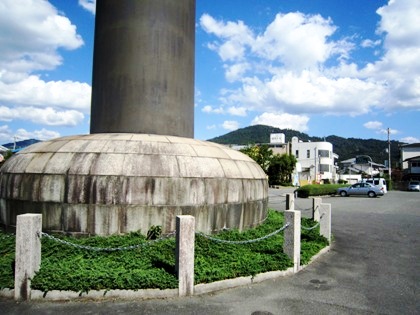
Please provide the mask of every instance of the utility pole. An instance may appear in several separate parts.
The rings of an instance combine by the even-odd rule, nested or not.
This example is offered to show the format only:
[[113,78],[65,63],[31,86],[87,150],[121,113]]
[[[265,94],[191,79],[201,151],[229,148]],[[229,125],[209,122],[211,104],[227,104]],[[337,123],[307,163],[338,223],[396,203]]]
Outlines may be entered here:
[[392,173],[391,166],[391,154],[390,137],[390,128],[387,128],[388,138],[388,161],[389,177],[390,182],[391,180],[391,171]]

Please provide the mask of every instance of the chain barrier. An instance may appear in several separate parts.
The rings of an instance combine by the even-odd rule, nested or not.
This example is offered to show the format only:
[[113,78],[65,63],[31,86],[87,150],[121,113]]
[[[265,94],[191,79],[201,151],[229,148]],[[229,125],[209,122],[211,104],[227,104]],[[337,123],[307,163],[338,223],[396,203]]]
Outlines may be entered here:
[[288,221],[284,226],[277,230],[265,236],[256,239],[240,241],[232,241],[215,238],[211,236],[205,234],[201,232],[196,232],[196,234],[215,242],[230,244],[246,244],[253,243],[267,239],[281,232],[287,228],[290,224]]
[[[314,226],[310,227],[307,227],[301,226],[301,229],[306,230],[312,230],[316,228],[320,225],[320,222],[317,222]],[[320,220],[324,215],[325,213],[324,213],[320,216]]]
[[282,199],[281,202],[284,203],[286,202],[285,197],[285,196],[280,195],[276,195],[274,196],[269,196],[269,200],[271,201],[275,200],[273,201],[277,201],[277,199]]
[[303,209],[301,209],[296,203],[295,201],[294,206],[295,204],[295,209],[301,211],[308,211],[314,209],[312,207]]
[[309,231],[310,230],[312,230],[316,228],[320,225],[320,222],[317,222],[314,226],[310,227],[301,226],[301,229]]
[[174,235],[175,235],[175,231],[165,236],[155,240],[151,240],[140,244],[122,247],[108,248],[93,247],[91,246],[72,243],[58,238],[48,234],[44,232],[42,232],[37,236],[42,237],[40,236],[45,237],[62,244],[80,249],[95,251],[100,252],[100,251],[107,252],[111,252],[128,250],[132,250],[147,246],[153,243],[155,243],[169,238]]

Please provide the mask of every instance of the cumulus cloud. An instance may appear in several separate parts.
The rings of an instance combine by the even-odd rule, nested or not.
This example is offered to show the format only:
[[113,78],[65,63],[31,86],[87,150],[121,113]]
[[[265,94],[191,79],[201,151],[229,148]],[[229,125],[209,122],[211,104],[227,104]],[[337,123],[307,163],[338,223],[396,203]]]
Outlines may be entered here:
[[28,131],[24,129],[18,129],[16,133],[16,137],[20,140],[29,139],[36,139],[44,141],[47,140],[60,137],[60,135],[58,132],[49,130],[42,128],[41,130],[29,131]]
[[369,121],[363,125],[365,128],[373,130],[377,133],[380,134],[389,134],[387,133],[394,135],[400,133],[398,130],[390,128],[383,128],[383,123],[378,121]]
[[382,43],[381,40],[375,40],[375,41],[368,39],[362,41],[361,46],[364,48],[372,48],[378,46]]
[[96,13],[96,0],[79,0],[79,5],[83,7],[86,10],[94,14]]
[[235,121],[224,121],[222,125],[222,128],[226,130],[233,131],[238,129],[239,127],[239,122]]
[[420,143],[420,138],[410,137],[405,137],[400,139],[401,142],[410,144],[411,143]]
[[17,82],[7,84],[0,80],[0,102],[18,105],[30,105],[43,107],[50,106],[65,108],[77,109],[87,113],[90,109],[91,87],[85,83],[70,81],[45,81],[34,75],[31,75]]
[[[416,21],[420,15],[420,0],[399,0],[392,1],[377,10],[380,20],[377,30],[377,38],[372,38],[357,42],[360,34],[339,38],[337,32],[338,28],[331,19],[317,14],[305,14],[300,12],[280,13],[263,29],[258,32],[241,21],[223,21],[206,14],[200,17],[200,27],[211,36],[209,47],[218,54],[224,66],[226,82],[232,84],[230,88],[225,88],[220,91],[220,100],[224,108],[241,108],[241,113],[245,114],[256,113],[258,119],[262,119],[264,114],[278,115],[279,112],[305,116],[314,113],[357,116],[377,111],[394,112],[399,109],[420,109],[420,35],[420,24]],[[375,52],[369,51],[377,61],[355,63],[352,52],[374,48]],[[226,110],[227,114],[233,115],[235,111]]]
[[57,111],[50,107],[45,108],[23,107],[11,108],[4,106],[0,106],[0,121],[24,120],[28,120],[34,123],[43,124],[53,126],[75,126],[83,121],[84,115],[78,111],[72,110]]
[[18,141],[29,139],[47,140],[50,139],[60,137],[60,135],[58,132],[50,130],[44,128],[40,129],[42,130],[28,131],[22,128],[18,129],[15,133],[8,125],[2,125],[0,128],[0,140],[2,143],[11,142],[15,139]]
[[382,129],[383,124],[381,123],[383,122],[375,121],[370,121],[366,123],[363,126],[368,129]]
[[0,68],[3,76],[4,72],[21,73],[27,73],[37,70],[41,70],[52,69],[61,64],[62,60],[61,56],[57,52],[58,48],[70,49],[75,49],[79,47],[84,43],[80,35],[77,34],[76,28],[67,17],[60,15],[57,11],[48,1],[36,0],[4,0],[0,5],[0,26],[3,36],[0,36]]
[[209,105],[207,105],[202,108],[202,112],[206,113],[221,114],[225,113],[224,109],[222,108],[224,107],[221,107],[215,108]]
[[[0,27],[2,34],[0,41],[0,121],[26,120],[34,123],[52,126],[74,126],[82,122],[84,114],[89,113],[91,88],[87,83],[71,81],[48,81],[43,78],[43,72],[54,70],[64,62],[59,50],[74,50],[83,46],[84,42],[82,38],[77,32],[76,26],[50,3],[42,0],[5,0],[0,2]],[[58,134],[44,129],[36,132],[42,137],[54,136]],[[88,5],[91,1],[81,1]]]
[[8,125],[3,125],[1,126],[0,127],[0,142],[1,140],[3,144],[4,143],[12,140],[13,136],[13,132],[9,127]]
[[309,117],[302,115],[293,115],[285,113],[276,114],[272,113],[263,113],[253,119],[251,125],[267,125],[280,128],[281,129],[291,129],[299,131],[304,132],[308,130],[308,126],[307,125],[309,121]]

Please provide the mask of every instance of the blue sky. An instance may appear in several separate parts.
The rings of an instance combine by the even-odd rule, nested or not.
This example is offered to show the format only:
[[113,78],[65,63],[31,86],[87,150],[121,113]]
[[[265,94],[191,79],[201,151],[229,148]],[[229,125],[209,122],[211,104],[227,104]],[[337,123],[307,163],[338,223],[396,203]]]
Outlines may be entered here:
[[[391,132],[391,139],[409,143],[420,142],[420,46],[420,0],[197,0],[196,29],[195,138],[205,140],[254,124],[262,124],[301,131],[313,136],[337,135],[343,137],[387,139],[387,127]],[[0,0],[0,143],[31,138],[46,139],[89,132],[91,80],[95,4],[95,0]]]

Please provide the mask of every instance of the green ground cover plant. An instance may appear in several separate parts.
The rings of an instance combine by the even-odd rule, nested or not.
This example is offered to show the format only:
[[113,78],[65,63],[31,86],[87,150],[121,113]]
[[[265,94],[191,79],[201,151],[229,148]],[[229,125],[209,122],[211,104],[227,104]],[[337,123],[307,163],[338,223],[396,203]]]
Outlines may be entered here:
[[[32,288],[47,292],[51,290],[67,290],[79,292],[86,292],[93,290],[127,289],[132,290],[155,288],[162,289],[177,288],[178,283],[175,270],[175,237],[151,241],[138,232],[125,235],[102,237],[76,238],[63,236],[58,237],[73,244],[101,248],[121,248],[135,245],[137,249],[110,251],[97,251],[79,248],[60,243],[47,237],[42,236],[42,255],[41,268],[32,280]],[[213,241],[196,233],[195,252],[195,283],[205,283],[242,276],[247,276],[274,270],[284,270],[292,266],[292,262],[283,252],[283,231],[274,236],[255,243],[239,244],[226,244]],[[235,230],[226,231],[213,236],[220,239],[238,241],[257,239],[281,228],[284,224],[284,214],[270,209],[267,220],[258,227],[242,232]],[[13,270],[15,238],[11,234],[0,233],[1,240],[0,251],[0,288],[13,288]],[[319,228],[309,231],[302,230],[302,264],[306,264],[312,256],[329,243],[319,235]],[[307,227],[314,226],[315,222],[309,219],[302,219],[302,225]]]

